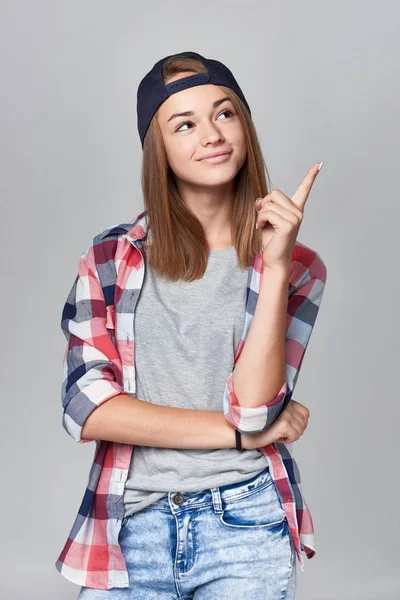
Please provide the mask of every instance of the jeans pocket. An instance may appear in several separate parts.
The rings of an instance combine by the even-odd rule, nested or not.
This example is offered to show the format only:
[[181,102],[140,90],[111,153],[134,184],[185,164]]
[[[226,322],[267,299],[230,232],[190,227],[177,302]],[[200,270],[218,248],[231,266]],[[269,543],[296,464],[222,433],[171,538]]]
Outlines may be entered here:
[[283,523],[286,518],[286,514],[282,506],[274,481],[270,477],[266,482],[254,490],[243,494],[221,496],[223,512],[220,515],[219,521],[221,525],[228,528],[245,529],[256,529],[274,527]]

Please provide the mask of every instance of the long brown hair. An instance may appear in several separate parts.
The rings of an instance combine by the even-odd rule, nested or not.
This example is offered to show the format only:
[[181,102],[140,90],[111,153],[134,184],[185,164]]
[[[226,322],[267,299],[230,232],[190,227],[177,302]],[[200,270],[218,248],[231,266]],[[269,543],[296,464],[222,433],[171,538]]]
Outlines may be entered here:
[[[149,259],[153,270],[159,275],[173,281],[180,279],[190,281],[202,278],[207,267],[209,248],[201,223],[180,197],[176,186],[174,174],[168,164],[163,140],[156,113],[153,118],[144,139],[141,181],[144,201],[144,207],[147,212],[148,226],[151,230],[151,250]],[[245,135],[247,154],[245,161],[235,179],[235,197],[233,202],[231,235],[237,254],[240,268],[247,269],[251,257],[261,251],[261,230],[255,228],[257,214],[254,205],[256,198],[263,197],[269,193],[270,181],[254,125],[247,109],[235,92],[226,86],[220,87],[231,100],[240,119]],[[182,56],[168,58],[164,65],[163,74],[164,83],[168,83],[171,78],[181,72],[201,73],[207,70],[197,58]]]

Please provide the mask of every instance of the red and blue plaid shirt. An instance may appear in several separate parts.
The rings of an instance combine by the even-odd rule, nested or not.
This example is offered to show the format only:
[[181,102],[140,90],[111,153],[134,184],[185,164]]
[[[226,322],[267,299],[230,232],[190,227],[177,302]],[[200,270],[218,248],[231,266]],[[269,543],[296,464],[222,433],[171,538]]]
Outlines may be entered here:
[[[85,439],[81,437],[83,425],[90,414],[105,401],[122,392],[136,397],[133,320],[144,277],[147,227],[147,214],[144,210],[130,222],[114,225],[96,236],[79,259],[78,272],[63,309],[61,326],[67,340],[67,347],[63,358],[64,374],[62,386],[62,425],[74,440],[81,443],[95,441],[95,450],[87,487],[68,537],[55,565],[58,570],[66,579],[82,586],[104,589],[129,587],[128,572],[118,539],[124,511],[123,496],[134,445],[100,440]],[[319,309],[326,280],[326,268],[320,256],[297,240],[292,259],[289,286],[285,348],[287,380],[275,398],[266,405],[255,408],[241,408],[233,389],[233,370],[242,350],[255,310],[263,270],[262,251],[251,258],[247,285],[245,326],[235,357],[232,371],[227,380],[221,408],[228,422],[243,433],[253,433],[268,428],[291,399],[305,352]],[[290,452],[290,444],[275,443],[258,448],[264,455],[284,507],[300,564],[304,571],[302,549],[310,559],[316,554],[313,521],[302,492],[299,469]]]

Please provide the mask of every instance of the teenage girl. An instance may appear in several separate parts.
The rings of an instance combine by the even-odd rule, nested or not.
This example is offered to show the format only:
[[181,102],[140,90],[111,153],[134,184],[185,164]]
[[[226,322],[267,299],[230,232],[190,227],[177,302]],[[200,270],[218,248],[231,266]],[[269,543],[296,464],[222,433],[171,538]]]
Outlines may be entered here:
[[292,198],[277,190],[269,191],[264,163],[248,104],[231,72],[222,64],[190,51],[161,59],[143,79],[138,90],[138,124],[143,150],[142,182],[145,210],[128,223],[117,224],[97,235],[80,259],[78,275],[64,308],[62,326],[68,341],[63,388],[63,426],[76,441],[97,443],[87,489],[69,538],[55,565],[66,578],[81,585],[79,599],[194,600],[272,600],[295,598],[297,557],[302,563],[301,549],[310,557],[315,554],[312,522],[287,445],[300,438],[307,426],[310,411],[291,397],[320,304],[327,272],[319,254],[297,241],[306,202],[322,162],[312,167]]

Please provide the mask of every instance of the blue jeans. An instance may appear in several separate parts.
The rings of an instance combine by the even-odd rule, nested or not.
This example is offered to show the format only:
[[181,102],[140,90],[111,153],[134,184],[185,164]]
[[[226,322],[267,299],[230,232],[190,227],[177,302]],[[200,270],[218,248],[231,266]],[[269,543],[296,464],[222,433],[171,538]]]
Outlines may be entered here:
[[119,536],[119,540],[129,573],[130,587],[101,590],[82,587],[77,600],[190,600],[293,600],[296,586],[296,554],[285,513],[268,467],[247,481],[193,493],[169,492],[168,496],[123,519]]

